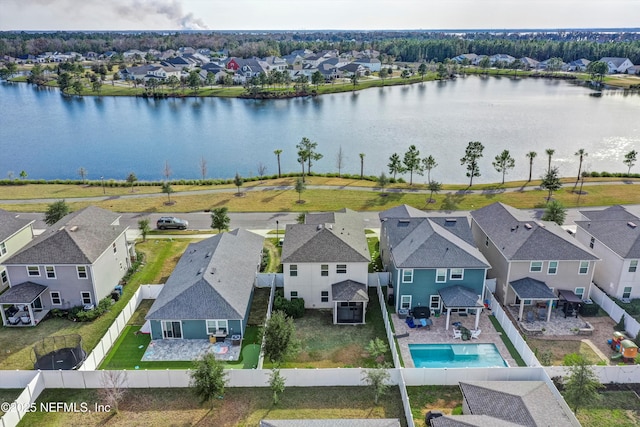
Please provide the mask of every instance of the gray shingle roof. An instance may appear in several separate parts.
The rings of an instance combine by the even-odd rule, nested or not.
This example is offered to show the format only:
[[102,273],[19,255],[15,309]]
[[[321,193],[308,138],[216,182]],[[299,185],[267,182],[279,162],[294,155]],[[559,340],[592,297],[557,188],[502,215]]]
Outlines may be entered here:
[[[636,259],[640,258],[640,218],[627,211],[624,207],[617,205],[603,210],[585,211],[579,212],[588,219],[584,221],[576,221],[577,226],[581,227],[584,231],[592,236],[623,258],[628,259]],[[630,224],[633,223],[635,227]]]
[[[309,224],[288,224],[283,244],[282,263],[301,262],[370,262],[370,256],[362,220],[357,212],[346,209],[344,211],[327,214],[320,214],[306,215],[313,222]],[[326,223],[315,222],[331,218],[333,215],[333,222]]]
[[558,299],[545,282],[540,281],[529,277],[523,278],[510,282],[510,285],[520,299],[533,299],[556,300]]
[[332,301],[345,301],[354,302],[369,301],[367,290],[367,285],[351,280],[347,280],[332,284]]
[[475,381],[471,382],[461,382],[460,387],[472,415],[486,415],[524,426],[552,426],[556,427],[573,425],[546,384],[541,381]]
[[498,202],[471,212],[471,216],[489,238],[508,260],[596,260],[600,259],[591,251],[582,245],[554,222],[533,220],[524,213],[510,206]]
[[[388,238],[388,242],[392,253],[395,266],[399,268],[489,268],[489,264],[484,256],[473,244],[462,239],[430,218],[410,218],[404,219],[388,218],[382,222],[382,226]],[[470,229],[466,218],[455,218],[456,227]],[[457,232],[464,235],[469,232]]]
[[94,206],[90,206],[84,209],[69,214],[53,225],[4,262],[6,265],[15,264],[93,264],[104,251],[108,249],[119,236],[129,228],[119,224],[120,215]]
[[0,209],[0,243],[6,240],[24,228],[28,226],[34,222],[33,220],[24,219],[20,218],[17,214]]
[[24,282],[24,283],[13,286],[0,295],[0,304],[28,304],[32,302],[47,289],[47,286],[42,285],[31,282]]
[[522,427],[518,424],[502,420],[492,417],[484,415],[462,415],[458,416],[450,415],[446,415],[432,420],[432,427]]
[[482,299],[476,292],[466,287],[459,285],[455,285],[444,288],[438,291],[446,308],[460,308],[483,307],[483,304],[478,301]]
[[424,217],[428,217],[427,213],[421,210],[417,209],[405,204],[397,206],[381,212],[379,214],[380,221],[386,218],[403,218]]
[[236,229],[230,232],[219,234],[200,242],[189,245],[149,311],[146,319],[163,320],[208,319],[242,319],[249,303],[254,284],[263,244],[263,237],[241,229]]
[[322,419],[324,420],[316,419],[314,420],[309,419],[305,420],[261,420],[260,427],[400,427],[400,421],[397,419]]

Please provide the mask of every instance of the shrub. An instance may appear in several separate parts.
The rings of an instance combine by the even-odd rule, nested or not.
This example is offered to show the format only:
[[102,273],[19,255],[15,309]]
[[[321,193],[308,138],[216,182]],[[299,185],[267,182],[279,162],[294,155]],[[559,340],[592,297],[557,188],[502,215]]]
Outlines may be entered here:
[[625,325],[625,316],[624,313],[621,317],[619,322],[614,326],[614,330],[623,332],[626,330]]
[[274,302],[273,309],[275,311],[282,311],[289,317],[295,318],[299,318],[303,317],[304,313],[304,299],[300,298],[289,300],[280,295],[276,295]]

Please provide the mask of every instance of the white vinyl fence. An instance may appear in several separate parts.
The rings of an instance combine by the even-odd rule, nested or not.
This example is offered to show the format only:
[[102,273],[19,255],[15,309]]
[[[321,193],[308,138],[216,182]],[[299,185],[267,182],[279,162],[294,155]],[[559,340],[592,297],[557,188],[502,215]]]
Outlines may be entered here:
[[600,289],[596,285],[591,285],[590,298],[602,307],[616,323],[620,321],[621,318],[624,314],[625,320],[625,328],[630,337],[636,337],[640,329],[640,323],[628,314],[624,309],[619,306]]
[[120,335],[133,314],[142,300],[147,299],[156,299],[164,285],[141,285],[132,297],[98,344],[88,356],[85,361],[79,369],[83,371],[92,371],[96,369],[110,350]]
[[[268,305],[267,310],[264,327],[266,327],[266,323],[267,323],[271,316],[272,311],[275,298],[276,288],[276,283],[275,278],[271,283],[270,287],[271,287]],[[264,345],[264,336],[261,343],[261,349],[257,366],[258,369],[262,369],[264,361],[264,351],[263,353]]]
[[[592,366],[591,368],[594,372],[602,384],[619,383],[640,383],[640,365],[598,366]],[[550,377],[555,377],[557,376],[564,377],[569,374],[568,368],[563,366],[550,366],[544,368]]]
[[398,353],[396,348],[395,341],[391,327],[391,320],[386,309],[386,302],[381,287],[378,283],[377,290],[377,294],[383,319],[384,324],[388,343],[392,354],[393,364],[394,368],[400,368],[401,365]]

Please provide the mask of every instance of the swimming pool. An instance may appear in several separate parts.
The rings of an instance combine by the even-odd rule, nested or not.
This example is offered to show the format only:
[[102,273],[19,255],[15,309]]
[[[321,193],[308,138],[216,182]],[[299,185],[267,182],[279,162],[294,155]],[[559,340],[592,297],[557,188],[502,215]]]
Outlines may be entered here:
[[508,365],[501,356],[495,344],[409,344],[410,353],[416,368],[442,368],[487,367],[507,367]]

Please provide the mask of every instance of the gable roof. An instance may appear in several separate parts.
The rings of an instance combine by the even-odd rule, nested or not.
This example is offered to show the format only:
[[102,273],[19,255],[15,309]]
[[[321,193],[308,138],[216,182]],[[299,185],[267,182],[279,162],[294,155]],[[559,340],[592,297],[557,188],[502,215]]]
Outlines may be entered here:
[[385,210],[379,213],[379,219],[382,221],[387,218],[405,218],[424,217],[428,217],[427,213],[421,210],[417,209],[405,204]]
[[248,306],[256,275],[263,243],[263,237],[242,229],[236,229],[189,245],[149,311],[145,319],[164,320],[201,319],[243,319]]
[[347,301],[351,302],[362,301],[369,301],[367,290],[367,285],[353,280],[347,280],[332,284],[332,301]]
[[348,209],[343,209],[342,211],[331,213],[307,214],[304,224],[287,224],[281,258],[283,263],[302,262],[367,262],[371,260],[362,220],[358,213]]
[[4,264],[93,264],[129,227],[119,224],[120,215],[94,206],[90,206],[81,210],[69,214],[53,225],[4,262]]
[[2,242],[13,236],[15,234],[36,221],[20,218],[18,214],[9,212],[4,210],[0,209],[0,242]]
[[[489,263],[481,252],[471,243],[462,239],[436,222],[431,218],[393,218],[384,220],[382,224],[383,229],[388,238],[389,247],[393,256],[394,265],[398,268],[489,268]],[[459,227],[469,229],[467,218],[461,217],[459,218],[448,218],[449,222],[459,224]]]
[[604,57],[599,60],[599,61],[607,63],[611,63],[617,67],[621,66],[628,58],[620,57]]
[[640,218],[627,211],[623,206],[617,205],[603,210],[585,211],[579,212],[588,219],[581,221],[576,221],[576,225],[601,242],[621,257],[627,259],[631,258],[635,259],[640,258]]
[[535,220],[530,218],[523,212],[502,203],[498,202],[471,212],[472,218],[501,252],[507,260],[596,260],[600,259],[591,251],[582,245],[554,222]]

